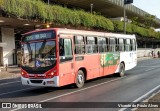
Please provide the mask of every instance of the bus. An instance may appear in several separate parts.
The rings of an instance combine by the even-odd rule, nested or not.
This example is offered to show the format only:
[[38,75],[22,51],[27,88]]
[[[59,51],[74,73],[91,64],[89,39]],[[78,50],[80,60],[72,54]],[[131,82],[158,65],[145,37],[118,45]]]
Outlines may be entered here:
[[114,74],[118,76],[124,76],[126,70],[134,68],[137,64],[137,46],[136,39],[135,35],[130,35],[110,33],[103,32],[89,31],[78,30],[61,28],[50,28],[48,29],[41,29],[30,32],[23,34],[21,42],[22,63],[21,66],[21,80],[23,85],[37,86],[52,87],[60,87],[66,85],[73,84],[77,87],[80,88],[84,86],[85,81],[96,78],[109,75]]

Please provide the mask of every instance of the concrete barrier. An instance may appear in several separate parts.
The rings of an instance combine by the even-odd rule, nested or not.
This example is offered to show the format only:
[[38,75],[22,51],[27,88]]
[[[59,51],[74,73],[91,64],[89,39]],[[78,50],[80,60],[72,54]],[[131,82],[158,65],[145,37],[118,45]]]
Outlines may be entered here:
[[[160,48],[153,49],[149,48],[138,48],[137,53],[137,57],[140,58],[141,57],[158,57],[158,50],[160,53]],[[153,56],[152,55],[152,50],[153,52]]]

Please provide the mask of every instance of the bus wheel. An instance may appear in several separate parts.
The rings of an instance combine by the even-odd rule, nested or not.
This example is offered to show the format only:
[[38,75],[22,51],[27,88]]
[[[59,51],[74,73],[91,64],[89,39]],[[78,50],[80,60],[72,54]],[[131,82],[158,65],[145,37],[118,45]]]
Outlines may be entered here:
[[84,72],[81,70],[79,70],[77,76],[76,77],[76,81],[75,85],[78,89],[79,88],[83,87],[85,81]]
[[125,73],[125,67],[123,63],[120,63],[119,71],[118,75],[119,77],[123,77]]

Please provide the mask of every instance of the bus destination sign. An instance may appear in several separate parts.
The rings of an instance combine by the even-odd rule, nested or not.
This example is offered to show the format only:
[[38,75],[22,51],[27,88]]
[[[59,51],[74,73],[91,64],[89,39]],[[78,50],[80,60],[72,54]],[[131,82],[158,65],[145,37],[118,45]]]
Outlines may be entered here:
[[35,40],[41,40],[48,39],[55,38],[55,36],[54,31],[44,31],[42,32],[38,32],[34,33],[24,36],[23,41],[23,42],[27,42]]

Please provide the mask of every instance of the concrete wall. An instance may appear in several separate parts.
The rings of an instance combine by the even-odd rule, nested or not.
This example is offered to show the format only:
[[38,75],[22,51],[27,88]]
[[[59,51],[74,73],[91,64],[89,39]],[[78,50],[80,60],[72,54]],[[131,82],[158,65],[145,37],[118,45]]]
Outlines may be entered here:
[[157,54],[158,51],[160,51],[160,48],[153,49],[151,48],[138,48],[137,53],[138,53],[137,57],[141,58],[139,57],[149,57],[150,56],[151,57],[152,56],[151,53],[153,50],[154,52],[155,57],[159,56]]
[[13,55],[12,55],[15,48],[15,42],[14,29],[12,28],[1,28],[2,37],[2,41],[3,43],[7,43],[6,47],[3,47],[3,62],[4,66],[5,64],[12,65],[13,63]]

